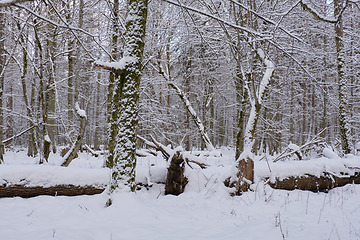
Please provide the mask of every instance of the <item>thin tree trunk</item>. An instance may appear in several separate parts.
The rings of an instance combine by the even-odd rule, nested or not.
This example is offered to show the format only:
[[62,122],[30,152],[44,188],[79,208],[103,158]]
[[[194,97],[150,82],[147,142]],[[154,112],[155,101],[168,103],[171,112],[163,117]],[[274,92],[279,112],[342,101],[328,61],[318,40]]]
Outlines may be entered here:
[[86,125],[86,115],[84,110],[81,110],[78,104],[79,103],[76,103],[75,108],[76,112],[80,119],[79,133],[76,140],[73,144],[73,145],[66,155],[64,157],[64,161],[61,166],[63,166],[67,167],[71,162],[75,157],[76,159],[77,154],[81,147],[82,141],[84,136]]
[[192,107],[189,100],[187,98],[180,88],[172,82],[168,82],[168,85],[174,89],[183,102],[186,108],[189,115],[193,118],[194,122],[198,128],[199,131],[203,141],[204,141],[206,146],[207,150],[211,151],[215,149],[212,143],[207,134],[204,126],[202,122],[195,111]]
[[[39,107],[41,110],[41,114],[42,122],[43,122],[41,131],[42,137],[42,146],[43,150],[41,155],[40,153],[40,159],[39,163],[41,164],[44,163],[44,160],[47,161],[50,153],[50,146],[51,142],[49,137],[48,137],[46,124],[47,122],[47,112],[46,95],[46,91],[44,81],[44,74],[43,53],[43,49],[41,41],[38,34],[38,30],[36,26],[36,20],[34,20],[34,25],[35,47],[35,55],[36,63],[34,67],[35,67],[35,72],[38,72],[39,82],[39,89],[40,87],[39,96]],[[39,66],[39,69],[36,69],[36,66]]]
[[[248,121],[245,129],[244,140],[244,151],[237,160],[238,164],[238,181],[236,185],[236,194],[246,191],[254,180],[254,164],[253,160],[250,156],[249,151],[254,152],[253,146],[254,148],[255,135],[261,107],[264,99],[265,92],[270,82],[275,67],[272,61],[269,60],[261,49],[258,49],[257,54],[258,56],[266,67],[266,70],[261,81],[257,90],[253,89],[254,92],[251,101],[251,109]],[[248,96],[251,96],[250,92]],[[248,91],[250,88],[248,86]]]
[[5,51],[4,53],[5,47],[5,18],[4,13],[0,11],[0,165],[4,160],[3,156],[5,152],[5,148],[3,142],[3,127],[4,123],[3,118],[3,95],[4,85],[5,65]]
[[[32,128],[34,125],[31,119],[33,119],[32,107],[29,103],[27,91],[27,87],[26,80],[28,64],[28,53],[26,47],[26,43],[24,38],[22,34],[20,37],[20,42],[22,46],[23,60],[23,66],[21,78],[22,87],[25,106],[27,110],[27,115],[29,118],[29,124],[31,128],[31,129],[28,136],[28,151],[27,155],[30,157],[34,157],[38,154],[35,137],[35,132],[33,128]],[[17,25],[19,32],[21,29],[21,27],[19,23]]]
[[244,94],[246,94],[244,90],[244,80],[241,71],[241,67],[239,61],[237,61],[236,74],[235,82],[237,103],[239,106],[237,112],[238,110],[237,117],[237,121],[238,131],[236,137],[236,146],[235,159],[238,159],[241,153],[243,152],[244,148],[244,144],[245,116],[246,98],[248,97]]
[[[109,82],[107,98],[107,109],[108,135],[108,147],[109,153],[115,152],[115,147],[117,130],[115,125],[110,123],[113,121],[113,115],[116,115],[115,109],[113,109],[113,103],[114,93],[116,81],[116,77],[118,77],[115,72],[111,71],[109,74]],[[112,39],[111,43],[112,47],[112,58],[114,61],[118,59],[119,54],[118,45],[118,40],[120,32],[119,25],[119,0],[114,0],[112,12]],[[109,168],[114,168],[114,154],[109,154],[105,165]]]
[[[100,112],[101,106],[100,99],[101,85],[98,83],[96,83],[98,91],[97,90],[96,97],[95,116],[95,124],[94,143],[94,147],[93,145],[94,150],[99,150],[100,148],[100,144],[99,139],[101,135],[100,134]],[[101,73],[98,73],[98,79],[99,81],[101,77]]]
[[[345,75],[345,52],[342,37],[343,39],[343,29],[342,16],[339,16],[339,21],[335,25],[335,32],[336,54],[337,73],[339,100],[339,127],[342,150],[345,154],[350,153],[349,136],[349,130],[348,107],[348,81]],[[336,16],[340,14],[344,4],[344,0],[334,0],[334,15]]]

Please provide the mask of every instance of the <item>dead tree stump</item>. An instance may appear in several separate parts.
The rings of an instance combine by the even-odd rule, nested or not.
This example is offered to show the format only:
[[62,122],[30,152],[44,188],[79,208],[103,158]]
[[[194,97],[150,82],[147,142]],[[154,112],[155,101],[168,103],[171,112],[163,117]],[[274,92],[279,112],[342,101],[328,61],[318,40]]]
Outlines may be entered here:
[[182,194],[184,190],[187,183],[187,179],[184,175],[185,166],[185,162],[181,153],[179,151],[175,153],[171,159],[167,174],[166,180],[165,191],[165,195],[169,194],[176,195]]
[[247,191],[254,180],[254,163],[252,159],[248,157],[245,159],[241,159],[238,164],[238,175],[237,173],[238,180],[235,186],[236,186],[236,190],[235,195],[242,195],[240,194]]

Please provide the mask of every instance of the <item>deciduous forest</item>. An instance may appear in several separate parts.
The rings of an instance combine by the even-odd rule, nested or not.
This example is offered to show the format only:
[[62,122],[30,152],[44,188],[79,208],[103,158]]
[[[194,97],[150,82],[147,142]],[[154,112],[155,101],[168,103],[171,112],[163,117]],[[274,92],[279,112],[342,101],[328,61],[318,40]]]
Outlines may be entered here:
[[[3,230],[7,239],[20,239],[21,234],[28,234],[31,239],[153,239],[236,239],[262,239],[268,235],[272,239],[303,239],[313,235],[317,239],[360,239],[360,206],[358,202],[360,176],[360,0],[125,0],[0,0],[0,198],[1,209],[6,213],[0,219],[0,239]],[[47,223],[46,208],[41,205],[47,204],[57,211],[67,205],[72,206],[63,215],[53,214],[65,221]],[[8,209],[24,206],[30,201],[31,205],[21,213],[12,214]],[[77,214],[88,214],[77,229],[69,223],[83,220]],[[133,233],[138,222],[146,225],[143,232]],[[17,226],[24,230],[16,234],[5,226]],[[93,223],[95,213],[101,215],[104,222]],[[263,229],[263,235],[256,233],[256,225]],[[118,229],[114,220],[122,214]],[[33,229],[24,227],[28,222],[36,225]],[[209,216],[222,220],[219,226]],[[43,195],[61,195],[78,197],[52,197]],[[156,221],[153,225],[146,223],[155,217]],[[194,227],[197,218],[201,222],[198,228]],[[30,220],[33,214],[42,220]],[[335,218],[336,214],[344,216],[342,220]],[[259,217],[262,208],[265,218]],[[6,223],[7,216],[14,222]],[[90,227],[93,234],[86,235]],[[313,228],[317,224],[321,231]]]

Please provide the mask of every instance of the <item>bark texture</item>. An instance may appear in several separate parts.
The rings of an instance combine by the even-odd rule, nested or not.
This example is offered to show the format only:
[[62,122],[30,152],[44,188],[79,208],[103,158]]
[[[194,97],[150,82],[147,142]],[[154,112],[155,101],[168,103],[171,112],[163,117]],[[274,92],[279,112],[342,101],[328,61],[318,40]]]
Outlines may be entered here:
[[236,190],[235,195],[241,195],[242,192],[246,192],[247,191],[254,180],[254,163],[252,159],[248,157],[245,159],[241,159],[238,164],[238,174],[237,172],[238,181],[236,184]]
[[48,187],[35,186],[33,187],[28,187],[21,185],[16,185],[12,186],[0,186],[0,197],[19,197],[28,198],[42,195],[59,196],[68,196],[87,195],[91,195],[98,194],[102,193],[105,189],[105,187],[85,186],[64,185],[60,185]]
[[3,122],[4,124],[3,117],[3,112],[2,108],[3,102],[4,79],[5,69],[5,41],[5,14],[1,12],[0,13],[0,164],[4,161],[3,156],[5,152],[5,148],[3,142]]
[[69,151],[64,157],[65,160],[64,161],[61,166],[65,166],[66,167],[70,164],[72,160],[78,156],[78,151],[80,150],[86,127],[86,116],[84,115],[79,114],[79,110],[80,112],[81,110],[78,105],[79,104],[76,104],[76,108],[79,118],[80,116],[80,121],[79,134],[77,137],[77,138],[73,145]]
[[311,175],[302,176],[296,177],[291,177],[281,180],[277,179],[274,183],[268,182],[271,187],[276,189],[293,190],[297,189],[304,190],[309,190],[315,192],[322,191],[326,191],[333,188],[343,186],[350,183],[360,184],[360,173],[356,173],[352,176],[346,175],[340,177],[334,175],[330,173],[324,173],[324,176],[318,177]]
[[181,153],[178,150],[173,156],[170,163],[167,174],[166,181],[165,190],[165,194],[179,195],[179,194],[183,193],[184,190],[187,183],[187,179],[184,175],[185,166],[185,162]]
[[342,9],[344,5],[344,0],[334,0],[334,15],[339,17],[338,23],[335,23],[335,34],[336,54],[337,74],[339,98],[339,129],[342,149],[345,154],[350,153],[349,134],[348,97],[347,99],[348,93],[348,81],[345,75],[345,51],[343,41],[343,23],[341,13]]
[[136,143],[136,130],[138,122],[139,100],[139,89],[142,70],[142,61],[144,48],[144,44],[147,14],[147,0],[129,0],[128,4],[129,8],[129,12],[126,21],[125,45],[123,58],[119,63],[123,62],[123,65],[112,69],[112,71],[115,75],[115,87],[112,100],[109,136],[109,154],[107,164],[108,167],[112,167],[112,179],[110,185],[110,194],[121,184],[128,185],[131,191],[135,191]]

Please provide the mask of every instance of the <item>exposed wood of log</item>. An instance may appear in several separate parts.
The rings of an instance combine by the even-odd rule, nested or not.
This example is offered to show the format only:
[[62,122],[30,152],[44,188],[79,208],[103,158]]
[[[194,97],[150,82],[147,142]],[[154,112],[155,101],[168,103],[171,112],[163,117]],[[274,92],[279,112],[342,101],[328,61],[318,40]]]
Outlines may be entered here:
[[240,195],[248,190],[250,186],[254,181],[254,163],[252,159],[248,157],[245,159],[241,159],[238,164],[238,171],[237,176],[238,180],[236,184],[235,183],[236,189],[235,195]]
[[0,186],[0,197],[21,197],[26,198],[38,196],[42,195],[59,196],[57,195],[67,196],[88,195],[101,194],[105,189],[105,187],[85,186],[64,185],[60,185],[48,187],[36,186],[31,187],[27,187],[23,185],[15,185],[11,186]]
[[317,177],[312,175],[293,177],[294,176],[281,180],[277,179],[274,183],[270,182],[268,183],[271,187],[276,189],[293,190],[297,189],[302,190],[309,190],[315,192],[322,191],[326,191],[333,188],[343,186],[350,183],[360,184],[360,173],[358,172],[351,176],[345,175],[340,177],[330,173],[324,173],[324,176]]
[[184,192],[184,190],[187,183],[187,179],[184,175],[185,166],[185,162],[182,154],[178,151],[173,156],[170,162],[166,179],[165,192],[166,196],[168,194],[178,195]]

